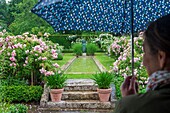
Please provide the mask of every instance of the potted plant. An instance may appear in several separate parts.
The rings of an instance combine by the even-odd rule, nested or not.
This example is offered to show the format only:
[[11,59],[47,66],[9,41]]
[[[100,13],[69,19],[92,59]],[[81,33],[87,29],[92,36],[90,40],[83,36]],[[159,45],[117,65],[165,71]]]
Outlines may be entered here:
[[51,87],[50,88],[50,93],[51,99],[54,103],[54,100],[56,102],[60,102],[61,101],[62,93],[64,90],[64,86],[67,84],[65,83],[67,79],[67,76],[62,74],[56,73],[54,75],[48,76],[46,78],[47,86]]
[[94,83],[98,85],[97,92],[98,92],[100,101],[105,102],[109,101],[109,99],[112,89],[110,86],[110,85],[113,81],[113,75],[111,73],[107,72],[100,72],[102,73],[98,73],[94,74],[92,79],[96,82]]

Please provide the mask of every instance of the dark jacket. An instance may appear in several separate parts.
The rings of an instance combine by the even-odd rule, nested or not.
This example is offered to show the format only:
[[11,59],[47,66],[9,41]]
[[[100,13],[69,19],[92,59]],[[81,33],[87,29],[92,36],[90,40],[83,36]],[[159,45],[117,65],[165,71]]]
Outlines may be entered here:
[[148,91],[147,93],[143,94],[138,94],[132,95],[125,97],[118,101],[116,107],[114,111],[114,113],[170,113],[170,85],[168,85],[160,87],[153,91]]

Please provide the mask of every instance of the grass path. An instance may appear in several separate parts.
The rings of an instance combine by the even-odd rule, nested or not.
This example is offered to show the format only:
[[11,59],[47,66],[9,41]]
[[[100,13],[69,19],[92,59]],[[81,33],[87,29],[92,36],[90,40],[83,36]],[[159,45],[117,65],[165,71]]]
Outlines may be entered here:
[[95,58],[99,60],[102,65],[108,70],[110,70],[110,67],[113,66],[114,59],[110,57],[109,57],[104,53],[95,53]]
[[73,53],[64,53],[63,58],[63,60],[57,60],[57,62],[60,66],[61,67],[65,64],[71,59],[74,57]]

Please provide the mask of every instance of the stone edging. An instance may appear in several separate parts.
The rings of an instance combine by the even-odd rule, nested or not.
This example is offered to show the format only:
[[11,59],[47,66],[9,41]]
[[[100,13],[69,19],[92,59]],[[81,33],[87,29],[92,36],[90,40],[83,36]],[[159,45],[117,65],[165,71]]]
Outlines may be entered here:
[[97,60],[93,55],[92,57],[93,59],[96,64],[101,72],[106,72],[107,71],[105,67],[101,64],[99,60]]
[[64,65],[61,67],[61,70],[64,71],[71,65],[76,58],[76,56],[74,57],[70,60]]

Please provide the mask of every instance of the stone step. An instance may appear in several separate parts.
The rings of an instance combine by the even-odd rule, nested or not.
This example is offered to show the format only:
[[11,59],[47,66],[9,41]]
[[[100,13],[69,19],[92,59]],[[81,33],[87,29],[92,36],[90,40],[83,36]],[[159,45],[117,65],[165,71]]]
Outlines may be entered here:
[[62,100],[91,100],[89,99],[94,100],[99,100],[98,93],[94,91],[64,91],[62,95]]
[[76,110],[80,111],[84,110],[85,111],[110,111],[114,112],[111,110],[113,110],[115,106],[115,102],[101,102],[97,100],[80,100],[82,101],[78,100],[64,100],[66,101],[56,102],[50,102],[52,101],[47,102],[47,106],[49,107],[43,108],[44,107],[40,108],[40,110],[44,110],[46,111],[50,110],[61,111],[76,111]]
[[68,79],[66,82],[66,86],[64,88],[65,91],[96,91],[97,89],[97,85],[95,85],[93,80],[91,79]]
[[84,85],[78,86],[79,85],[75,86],[66,86],[64,87],[64,91],[97,91],[97,86],[88,85]]
[[[111,86],[113,90],[110,97],[109,102],[100,102],[99,99],[97,91],[97,87],[98,86],[94,85],[94,81],[90,79],[68,79],[66,82],[66,87],[64,87],[64,91],[62,97],[62,101],[60,102],[51,102],[51,101],[49,93],[50,89],[46,87],[46,84],[44,87],[44,91],[40,102],[40,106],[39,110],[43,111],[40,113],[50,113],[48,112],[55,113],[57,112],[62,113],[68,113],[75,112],[79,113],[83,111],[85,111],[88,113],[113,113],[113,110],[115,106],[115,88],[113,83]],[[55,112],[52,112],[53,111]]]

